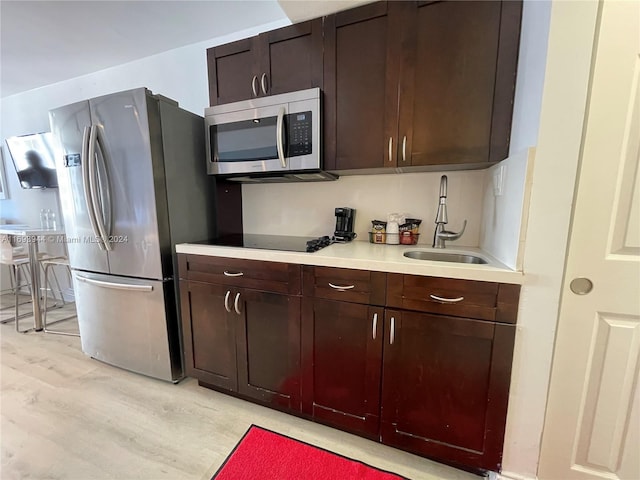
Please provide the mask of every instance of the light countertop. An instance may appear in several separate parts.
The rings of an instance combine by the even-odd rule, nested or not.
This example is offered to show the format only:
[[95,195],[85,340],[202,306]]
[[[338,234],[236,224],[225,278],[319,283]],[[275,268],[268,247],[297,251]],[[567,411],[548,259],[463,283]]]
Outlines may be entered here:
[[478,248],[446,248],[446,253],[471,253],[487,260],[488,264],[469,264],[411,259],[403,256],[404,251],[415,250],[433,251],[437,249],[419,245],[386,245],[374,244],[364,241],[355,241],[344,244],[334,244],[313,253],[295,252],[198,244],[176,244],[176,251],[180,253],[277,262],[356,269],[409,274],[517,284],[524,283],[524,276],[522,272],[512,270]]

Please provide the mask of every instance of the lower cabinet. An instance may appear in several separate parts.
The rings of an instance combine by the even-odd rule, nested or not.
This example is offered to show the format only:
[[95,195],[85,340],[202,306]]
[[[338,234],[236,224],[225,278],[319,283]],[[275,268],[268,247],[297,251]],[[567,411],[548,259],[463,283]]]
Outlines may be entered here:
[[180,286],[182,297],[182,312],[183,322],[188,322],[189,329],[183,329],[184,336],[186,364],[186,373],[211,385],[232,391],[238,391],[236,335],[239,319],[227,311],[225,307],[225,298],[229,289],[222,285],[206,284],[194,282],[181,282]]
[[181,283],[183,325],[189,323],[184,333],[186,373],[207,385],[228,390],[273,406],[296,411],[300,411],[300,297],[226,286],[189,281]]
[[272,405],[276,405],[292,410],[300,411],[300,297],[249,290],[242,290],[238,293],[240,300],[240,321],[237,328],[238,393]]
[[515,326],[471,319],[387,309],[385,313],[385,332],[381,412],[381,438],[383,443],[446,462],[492,470],[500,470],[503,443]]
[[519,291],[516,285],[334,268],[206,258],[199,256],[179,256],[181,272],[180,290],[186,373],[198,379],[202,385],[222,390],[433,459],[476,472],[501,470],[501,465]]
[[303,398],[303,412],[324,423],[372,438],[378,438],[380,407],[380,389],[384,309],[379,307],[313,298],[304,298],[302,322],[303,372],[302,384]]

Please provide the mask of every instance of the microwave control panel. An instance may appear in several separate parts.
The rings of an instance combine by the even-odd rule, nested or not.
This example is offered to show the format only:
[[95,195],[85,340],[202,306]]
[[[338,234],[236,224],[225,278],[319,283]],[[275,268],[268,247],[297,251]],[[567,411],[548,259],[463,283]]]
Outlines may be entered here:
[[286,115],[286,122],[288,134],[288,147],[287,156],[292,157],[312,154],[312,111],[305,111]]

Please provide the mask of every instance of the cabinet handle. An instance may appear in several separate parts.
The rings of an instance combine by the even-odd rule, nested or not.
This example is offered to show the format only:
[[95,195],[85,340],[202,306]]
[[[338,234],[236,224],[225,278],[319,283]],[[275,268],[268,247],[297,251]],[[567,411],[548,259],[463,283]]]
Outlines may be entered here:
[[330,287],[340,291],[344,291],[352,289],[356,286],[355,285],[351,285],[345,286],[335,285],[331,283],[329,283],[329,285]]
[[234,307],[235,311],[239,316],[241,313],[239,309],[239,303],[240,293],[237,293],[235,297],[234,303]]
[[224,301],[224,305],[227,312],[231,314],[231,310],[228,302],[231,291],[227,291],[225,295]]
[[430,293],[430,298],[437,301],[441,303],[456,303],[460,302],[464,300],[464,297],[450,298],[441,297],[431,294]]
[[261,82],[260,80],[261,86],[261,88],[264,95],[267,95],[268,88],[267,81],[267,77],[266,73],[263,73],[261,77]]
[[231,277],[239,277],[244,275],[243,272],[236,272],[232,273],[232,272],[225,271],[222,273],[226,276]]
[[388,147],[388,152],[389,162],[392,162],[393,144],[393,138],[391,137],[389,138]]
[[402,149],[402,161],[405,162],[406,160],[406,143],[407,139],[406,134],[403,138]]
[[254,75],[251,83],[252,90],[254,97],[256,97],[258,96],[257,85],[257,75]]
[[373,340],[375,340],[377,335],[377,327],[378,315],[376,312],[373,317],[372,336]]
[[391,321],[390,340],[390,345],[393,345],[395,338],[395,317],[391,317]]

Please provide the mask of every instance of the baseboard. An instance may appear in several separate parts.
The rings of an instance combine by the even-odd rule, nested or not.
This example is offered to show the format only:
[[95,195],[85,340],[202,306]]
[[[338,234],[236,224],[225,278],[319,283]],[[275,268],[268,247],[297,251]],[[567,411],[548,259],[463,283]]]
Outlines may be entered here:
[[504,471],[500,473],[490,472],[490,477],[489,475],[490,480],[538,480],[536,476],[528,476],[520,474],[513,472]]

